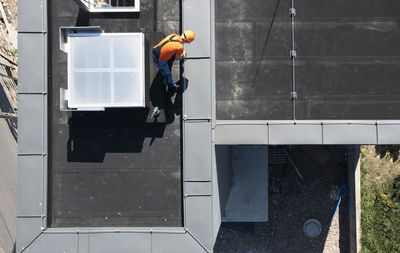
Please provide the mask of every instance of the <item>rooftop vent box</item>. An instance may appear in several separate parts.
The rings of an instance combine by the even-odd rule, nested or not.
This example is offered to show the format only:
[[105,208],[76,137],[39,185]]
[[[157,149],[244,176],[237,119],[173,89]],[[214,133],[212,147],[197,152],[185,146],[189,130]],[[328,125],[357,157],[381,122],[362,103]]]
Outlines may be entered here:
[[60,48],[68,54],[68,89],[60,89],[60,110],[104,110],[105,108],[126,107],[145,107],[144,64],[144,33],[104,33],[100,27],[63,27],[60,31]]
[[81,5],[87,10],[90,12],[140,12],[140,0],[78,0]]

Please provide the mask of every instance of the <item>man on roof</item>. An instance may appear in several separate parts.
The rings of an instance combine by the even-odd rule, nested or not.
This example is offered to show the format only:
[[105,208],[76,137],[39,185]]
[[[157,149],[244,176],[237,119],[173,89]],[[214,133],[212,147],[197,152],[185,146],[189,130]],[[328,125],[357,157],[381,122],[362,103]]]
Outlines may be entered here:
[[157,67],[160,71],[163,77],[164,82],[167,86],[176,90],[177,86],[173,80],[169,67],[168,62],[176,59],[180,60],[186,58],[186,53],[183,48],[183,43],[190,43],[195,39],[195,35],[192,31],[188,30],[184,31],[182,35],[171,34],[164,38],[160,43],[153,47],[152,56],[153,62]]

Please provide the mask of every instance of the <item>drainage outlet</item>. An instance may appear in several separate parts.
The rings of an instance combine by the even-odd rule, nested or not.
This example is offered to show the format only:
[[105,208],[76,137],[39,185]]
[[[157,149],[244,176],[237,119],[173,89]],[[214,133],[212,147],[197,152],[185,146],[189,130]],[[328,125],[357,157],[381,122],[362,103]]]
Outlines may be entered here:
[[306,236],[312,238],[314,238],[320,235],[321,231],[321,223],[317,219],[311,218],[306,221],[303,226],[303,230]]

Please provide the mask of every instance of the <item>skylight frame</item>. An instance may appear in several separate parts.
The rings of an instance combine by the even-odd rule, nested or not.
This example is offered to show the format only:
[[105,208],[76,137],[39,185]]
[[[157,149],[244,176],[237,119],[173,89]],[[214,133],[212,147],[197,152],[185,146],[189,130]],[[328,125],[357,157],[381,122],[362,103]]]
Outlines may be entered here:
[[[96,6],[95,0],[80,0],[83,5],[86,6],[89,12],[99,13],[110,12],[140,12],[140,0],[134,0],[134,5],[132,6],[120,6],[116,7],[110,6],[106,6],[100,7]],[[110,1],[112,0],[107,0]]]
[[[60,49],[68,54],[68,89],[60,88],[60,110],[98,111],[107,108],[127,108],[132,107],[141,108],[145,107],[145,62],[144,33],[105,33],[100,29],[92,28],[93,32],[90,32],[90,30],[73,33],[68,33],[65,43],[61,42]],[[84,39],[89,38],[98,38],[100,43],[108,49],[114,52],[113,45],[118,38],[131,37],[134,42],[129,39],[125,42],[127,47],[133,43],[137,48],[135,53],[138,57],[135,61],[134,66],[129,67],[123,65],[132,63],[121,62],[116,65],[111,64],[110,66],[84,66],[76,67],[71,64],[76,60],[80,60],[74,58],[73,46],[74,38]],[[102,81],[97,85],[106,93],[101,96],[107,97],[107,91],[110,91],[110,101],[107,100],[96,102],[96,100],[89,102],[94,99],[89,97],[87,101],[82,101],[82,98],[77,97],[81,89],[82,81],[75,82],[75,78],[84,78],[90,78],[90,73],[95,73],[92,76],[93,80],[87,83],[89,91],[91,86],[97,82],[95,79],[110,78],[110,84],[106,81]],[[124,88],[117,89],[118,85],[114,85],[114,80],[118,80],[117,75],[131,74],[135,73],[132,85],[137,88],[129,88],[129,92],[134,92],[135,89],[140,93],[131,93],[128,97],[119,95],[114,96],[113,90],[120,95]],[[126,80],[130,80],[128,76],[123,77],[119,76],[126,86]],[[100,39],[102,37],[111,37],[112,40],[108,42]],[[109,61],[114,62],[115,57],[111,55]],[[81,41],[78,50],[82,51],[82,39]],[[81,73],[84,75],[80,77],[76,76]],[[96,53],[97,49],[89,54]],[[84,44],[90,42],[88,39]],[[125,100],[129,97],[129,101]],[[79,87],[79,89],[74,88]]]

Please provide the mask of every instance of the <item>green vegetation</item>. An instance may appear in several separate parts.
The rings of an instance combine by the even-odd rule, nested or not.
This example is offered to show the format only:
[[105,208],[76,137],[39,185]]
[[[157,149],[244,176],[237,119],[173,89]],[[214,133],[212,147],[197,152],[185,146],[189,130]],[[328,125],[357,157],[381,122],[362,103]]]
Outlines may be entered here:
[[[389,159],[381,159],[374,154],[370,154],[374,157],[370,159],[364,149],[364,156],[361,160],[361,196],[362,212],[361,217],[362,239],[362,248],[361,252],[365,253],[370,252],[400,252],[400,174],[398,174],[399,163]],[[382,178],[382,172],[386,172]]]
[[360,152],[361,156],[361,158],[365,158],[367,156],[367,152],[365,150],[361,150]]
[[365,174],[368,173],[369,168],[367,164],[363,163],[361,163],[360,170],[361,168],[361,173]]

